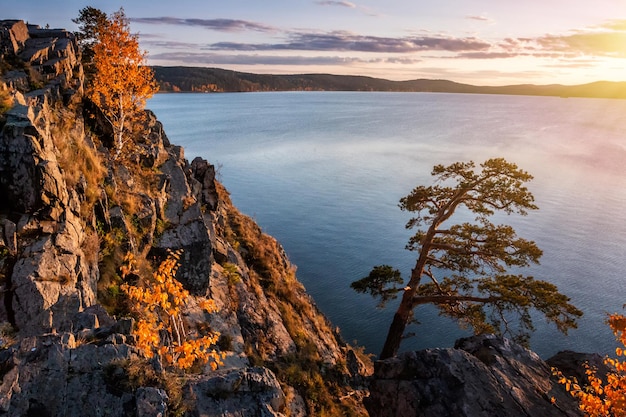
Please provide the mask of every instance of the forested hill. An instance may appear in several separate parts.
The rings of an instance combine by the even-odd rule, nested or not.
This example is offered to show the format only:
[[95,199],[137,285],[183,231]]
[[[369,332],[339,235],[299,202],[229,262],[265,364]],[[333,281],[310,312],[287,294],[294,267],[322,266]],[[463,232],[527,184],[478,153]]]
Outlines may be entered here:
[[477,86],[444,80],[419,79],[406,81],[397,81],[361,76],[350,76],[323,74],[277,75],[244,73],[215,68],[187,67],[166,67],[154,66],[155,75],[163,92],[241,92],[264,91],[377,91],[400,92],[437,92],[487,94],[536,95],[547,96],[614,98],[626,98],[626,82],[611,82],[601,81],[587,84],[570,86],[557,84],[547,85],[533,85],[529,84],[504,86]]

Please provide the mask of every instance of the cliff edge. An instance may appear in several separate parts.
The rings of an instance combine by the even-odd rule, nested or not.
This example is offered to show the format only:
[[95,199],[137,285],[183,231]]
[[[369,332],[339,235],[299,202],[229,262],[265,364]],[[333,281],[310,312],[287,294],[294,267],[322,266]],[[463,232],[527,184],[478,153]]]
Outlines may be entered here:
[[[360,400],[366,391],[367,358],[344,343],[304,290],[281,246],[233,206],[225,189],[215,180],[215,168],[203,159],[185,160],[183,148],[171,144],[156,117],[147,111],[132,155],[122,163],[110,158],[111,131],[96,109],[85,99],[79,49],[73,35],[67,31],[43,29],[18,20],[0,21],[0,196],[0,416],[103,416],[196,415],[245,416],[366,415]],[[138,253],[147,270],[171,251],[182,251],[177,278],[193,296],[183,313],[187,333],[201,335],[210,330],[222,333],[216,348],[225,355],[224,364],[216,371],[197,367],[186,373],[164,370],[159,362],[144,360],[134,345],[133,322],[120,289],[120,260],[127,251]],[[197,306],[210,297],[217,303],[218,311],[209,315]]]

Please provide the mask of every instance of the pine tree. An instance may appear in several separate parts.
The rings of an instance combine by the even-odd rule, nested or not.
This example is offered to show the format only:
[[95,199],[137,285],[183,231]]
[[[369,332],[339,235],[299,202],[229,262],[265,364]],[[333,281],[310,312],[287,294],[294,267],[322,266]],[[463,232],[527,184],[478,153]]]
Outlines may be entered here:
[[[492,224],[490,218],[496,211],[525,215],[528,211],[537,209],[533,196],[523,184],[532,179],[531,175],[501,158],[484,161],[478,173],[473,162],[458,162],[448,166],[436,165],[431,174],[436,178],[435,185],[417,187],[400,201],[400,209],[417,213],[405,227],[418,230],[409,240],[407,249],[418,252],[416,263],[406,284],[398,270],[386,265],[376,266],[367,277],[352,283],[352,289],[380,298],[382,304],[401,295],[401,300],[390,327],[380,359],[384,359],[395,355],[399,349],[406,327],[413,319],[414,309],[421,304],[434,304],[442,315],[451,317],[463,326],[472,328],[475,333],[493,333],[508,334],[525,344],[532,329],[531,309],[537,309],[562,332],[576,326],[575,320],[583,313],[569,303],[569,298],[558,292],[556,285],[527,276],[506,273],[509,267],[521,268],[537,262],[542,254],[535,242],[519,238],[512,226]],[[458,209],[475,216],[473,222],[453,223]],[[517,330],[508,322],[515,314],[519,318]]]

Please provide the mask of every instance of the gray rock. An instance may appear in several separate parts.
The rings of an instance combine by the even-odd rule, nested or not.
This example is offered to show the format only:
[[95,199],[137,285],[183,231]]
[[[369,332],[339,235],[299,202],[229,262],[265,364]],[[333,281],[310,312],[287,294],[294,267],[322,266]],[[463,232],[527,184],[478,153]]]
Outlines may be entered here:
[[157,119],[153,112],[149,110],[145,111],[146,118],[145,129],[147,133],[140,139],[139,144],[143,149],[143,151],[140,156],[140,161],[143,166],[150,168],[156,167],[166,159],[168,158],[167,148],[170,147],[170,143],[163,129],[162,125]]
[[372,417],[398,416],[479,417],[503,416],[512,417],[549,416],[581,416],[576,402],[552,376],[550,368],[534,353],[505,339],[489,336],[477,336],[459,340],[455,349],[431,349],[415,352],[407,352],[396,357],[375,363],[375,371],[370,387],[370,396],[364,403]]
[[79,331],[83,329],[94,329],[102,326],[107,327],[113,326],[117,322],[112,319],[103,307],[99,304],[95,304],[76,314],[73,319],[74,327],[73,331]]
[[599,376],[604,378],[610,369],[604,362],[604,358],[596,353],[582,353],[570,351],[561,351],[545,361],[549,366],[557,368],[567,377],[574,378],[579,381],[586,381],[585,364],[587,364],[591,367],[596,369]]
[[181,266],[178,271],[177,278],[187,289],[195,294],[205,294],[209,284],[209,280],[213,259],[212,243],[210,237],[209,227],[204,221],[199,210],[195,216],[186,219],[186,223],[182,223],[168,229],[164,232],[159,240],[154,246],[156,250],[164,254],[166,250],[183,250],[181,261]]
[[205,295],[209,285],[209,280],[214,259],[213,254],[213,249],[215,238],[215,230],[210,217],[204,215],[196,199],[193,195],[190,182],[196,181],[191,177],[191,173],[181,147],[170,147],[168,156],[166,161],[161,167],[164,177],[163,191],[165,203],[163,211],[159,208],[161,204],[155,203],[154,211],[162,216],[161,220],[167,222],[169,226],[153,244],[153,254],[163,257],[168,250],[177,250],[182,249],[182,257],[177,275],[177,279],[182,282],[186,289],[195,294]]
[[285,406],[285,396],[279,382],[270,370],[256,367],[237,370],[195,381],[190,386],[192,394],[195,399],[194,410],[195,415],[229,417],[247,417],[251,416],[268,417],[282,417]]
[[52,334],[25,339],[16,347],[0,358],[0,368],[9,368],[8,372],[3,372],[0,387],[0,409],[7,417],[30,416],[58,416],[62,415],[70,417],[88,416],[124,416],[127,403],[136,401],[132,395],[111,391],[111,387],[106,383],[104,370],[109,363],[118,360],[131,359],[133,356],[127,346],[106,345],[102,347],[91,345],[76,346],[72,334]]
[[137,408],[136,417],[167,417],[167,404],[169,399],[164,390],[152,387],[140,387],[136,393],[136,410]]
[[181,164],[182,162],[174,157],[170,157],[163,165],[161,169],[166,178],[166,185],[165,189],[168,199],[165,214],[167,221],[173,224],[179,224],[181,216],[186,209],[185,199],[190,197],[190,190],[186,175]]
[[346,355],[346,363],[349,373],[353,380],[353,384],[356,386],[362,386],[366,385],[367,381],[367,377],[373,373],[373,369],[369,366],[362,360],[358,356],[353,349],[349,348],[348,347]]
[[17,54],[21,51],[29,37],[28,29],[24,22],[20,20],[2,20],[0,23],[0,54],[8,53]]
[[28,75],[22,70],[12,70],[7,72],[1,77],[5,82],[9,88],[14,90],[21,91],[27,91],[29,83],[28,80]]
[[215,210],[217,207],[218,197],[215,182],[215,167],[200,157],[197,157],[192,161],[191,166],[193,176],[197,181],[199,188],[198,190],[193,190],[196,197],[202,204],[207,206],[211,210]]

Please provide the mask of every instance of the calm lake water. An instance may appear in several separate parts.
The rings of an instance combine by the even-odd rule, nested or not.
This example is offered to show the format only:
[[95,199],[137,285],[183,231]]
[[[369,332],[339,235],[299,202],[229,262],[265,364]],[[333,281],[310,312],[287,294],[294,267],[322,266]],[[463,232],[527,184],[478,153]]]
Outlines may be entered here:
[[[235,204],[281,242],[298,269],[297,274],[324,313],[340,328],[346,341],[356,341],[377,355],[380,350],[396,305],[378,311],[372,298],[354,293],[348,284],[366,275],[375,264],[391,264],[408,275],[416,255],[403,249],[410,234],[403,227],[409,216],[397,209],[398,200],[418,184],[431,184],[430,172],[434,164],[473,160],[478,163],[492,157],[503,157],[535,175],[529,186],[540,209],[524,217],[503,215],[495,220],[513,225],[521,237],[534,240],[544,252],[540,265],[525,269],[525,273],[557,284],[585,314],[577,329],[564,336],[537,316],[531,347],[544,358],[564,349],[612,353],[616,343],[604,321],[607,312],[621,312],[626,300],[624,271],[626,264],[626,100],[616,100],[456,94],[310,92],[300,93],[166,94],[156,96],[147,104],[161,120],[172,143],[182,145],[189,160],[201,155],[219,168],[220,179],[230,191]],[[415,313],[421,324],[410,329],[417,334],[403,343],[402,350],[452,346],[455,339],[467,333],[425,306]]]

